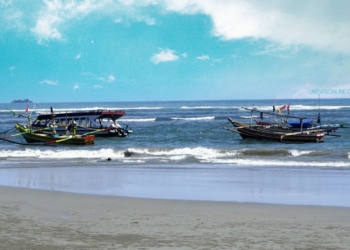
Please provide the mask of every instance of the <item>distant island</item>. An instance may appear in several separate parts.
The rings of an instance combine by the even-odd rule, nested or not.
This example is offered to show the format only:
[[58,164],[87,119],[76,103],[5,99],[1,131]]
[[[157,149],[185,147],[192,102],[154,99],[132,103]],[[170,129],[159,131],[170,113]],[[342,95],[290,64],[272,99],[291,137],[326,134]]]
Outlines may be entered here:
[[18,100],[14,100],[10,103],[32,103],[32,101],[28,99],[21,99],[23,100],[20,99]]

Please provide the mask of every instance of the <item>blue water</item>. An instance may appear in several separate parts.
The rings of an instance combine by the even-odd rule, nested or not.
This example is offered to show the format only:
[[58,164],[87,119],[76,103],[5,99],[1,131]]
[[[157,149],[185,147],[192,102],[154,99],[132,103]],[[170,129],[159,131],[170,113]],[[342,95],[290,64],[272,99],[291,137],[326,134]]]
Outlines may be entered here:
[[[271,202],[350,206],[350,198],[341,198],[344,192],[350,191],[350,180],[343,176],[350,176],[350,129],[344,127],[335,133],[338,137],[326,136],[323,143],[308,143],[290,144],[249,139],[243,140],[239,135],[223,129],[232,126],[227,122],[227,117],[250,124],[250,113],[240,107],[254,107],[271,112],[273,104],[277,107],[290,103],[291,115],[316,118],[320,111],[323,124],[334,123],[349,127],[350,103],[348,99],[313,99],[309,100],[259,100],[217,101],[145,102],[50,103],[39,103],[33,112],[32,117],[44,112],[49,112],[52,106],[55,112],[75,110],[92,110],[97,109],[124,110],[127,114],[118,121],[120,125],[132,127],[133,133],[127,138],[96,138],[94,146],[79,146],[59,145],[55,147],[15,145],[0,140],[0,172],[4,173],[0,179],[0,185],[25,186],[79,192],[145,197]],[[12,115],[6,108],[23,113],[28,104],[0,104],[0,132],[11,130],[16,122],[26,123],[26,119]],[[265,190],[257,201],[256,195],[251,196],[250,190]],[[96,175],[100,181],[94,182],[94,189],[89,184]],[[20,135],[10,139],[20,142],[24,142]],[[124,151],[132,152],[132,157],[124,157]],[[286,196],[276,195],[284,190],[289,190]],[[242,190],[232,197],[231,189]],[[108,177],[113,175],[117,180],[113,183]],[[76,177],[81,170],[84,179]],[[13,130],[0,136],[17,133]],[[236,176],[245,176],[240,183]],[[118,183],[118,172],[123,178]],[[275,183],[276,177],[284,182]],[[257,181],[256,171],[262,179]],[[321,199],[326,193],[329,198]],[[112,162],[107,162],[106,158],[111,158]],[[259,119],[258,114],[252,119]],[[321,191],[315,187],[322,186]],[[269,120],[266,114],[264,119]]]

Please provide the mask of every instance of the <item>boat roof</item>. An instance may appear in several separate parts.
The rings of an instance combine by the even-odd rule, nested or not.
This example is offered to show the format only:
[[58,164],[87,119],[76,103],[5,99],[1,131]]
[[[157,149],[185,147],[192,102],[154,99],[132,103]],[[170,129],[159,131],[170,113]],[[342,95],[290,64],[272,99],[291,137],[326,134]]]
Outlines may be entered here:
[[58,118],[73,117],[81,117],[94,116],[98,116],[98,118],[118,118],[125,115],[125,111],[119,110],[109,110],[97,109],[99,110],[81,111],[71,111],[67,112],[51,113],[40,114],[37,118],[38,119],[52,119],[52,117]]

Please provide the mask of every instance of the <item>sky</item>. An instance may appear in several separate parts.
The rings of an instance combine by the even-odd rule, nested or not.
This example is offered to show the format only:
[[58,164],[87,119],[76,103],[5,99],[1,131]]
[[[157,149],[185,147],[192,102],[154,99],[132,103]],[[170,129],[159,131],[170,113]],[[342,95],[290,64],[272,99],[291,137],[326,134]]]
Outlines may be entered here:
[[344,0],[154,0],[0,0],[0,103],[6,103],[16,99],[28,98],[35,102],[151,101],[214,100],[263,99],[322,98],[350,98],[350,1]]

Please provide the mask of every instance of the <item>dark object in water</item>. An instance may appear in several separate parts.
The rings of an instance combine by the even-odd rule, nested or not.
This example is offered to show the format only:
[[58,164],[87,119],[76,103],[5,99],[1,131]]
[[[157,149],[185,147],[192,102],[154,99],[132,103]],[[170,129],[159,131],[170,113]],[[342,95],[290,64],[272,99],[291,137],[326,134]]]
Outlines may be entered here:
[[111,161],[111,158],[107,158],[107,161]]
[[125,157],[130,157],[134,154],[133,153],[129,151],[125,151],[124,154]]

